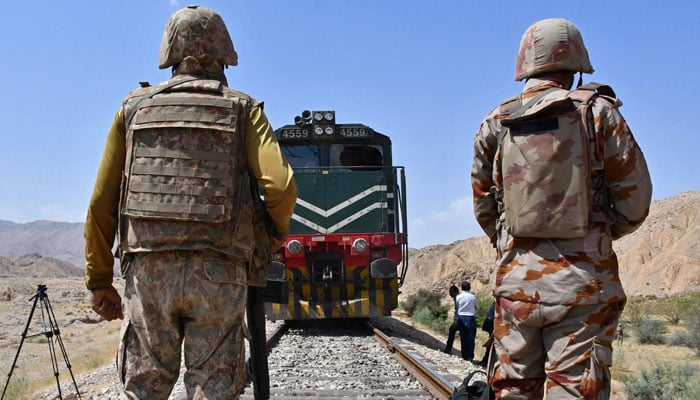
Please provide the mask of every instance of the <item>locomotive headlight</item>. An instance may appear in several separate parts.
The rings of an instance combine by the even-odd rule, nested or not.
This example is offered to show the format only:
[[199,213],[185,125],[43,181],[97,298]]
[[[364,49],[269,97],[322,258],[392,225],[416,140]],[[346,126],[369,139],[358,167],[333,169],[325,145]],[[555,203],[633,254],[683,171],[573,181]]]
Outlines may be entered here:
[[318,121],[319,122],[324,118],[323,113],[319,112],[315,112],[313,115],[314,120]]
[[287,244],[287,250],[290,254],[295,255],[300,253],[301,252],[303,248],[302,243],[298,240],[290,240]]
[[325,131],[326,135],[333,135],[334,131],[333,127],[329,126],[327,126],[326,128],[325,126]]
[[334,118],[334,117],[333,113],[329,112],[326,112],[323,117],[324,117],[325,120],[329,122],[333,120]]
[[314,129],[314,133],[317,135],[322,135],[323,133],[323,128],[320,126],[316,126]]
[[353,249],[358,253],[363,253],[367,250],[369,246],[367,241],[366,240],[362,238],[357,238],[353,243]]

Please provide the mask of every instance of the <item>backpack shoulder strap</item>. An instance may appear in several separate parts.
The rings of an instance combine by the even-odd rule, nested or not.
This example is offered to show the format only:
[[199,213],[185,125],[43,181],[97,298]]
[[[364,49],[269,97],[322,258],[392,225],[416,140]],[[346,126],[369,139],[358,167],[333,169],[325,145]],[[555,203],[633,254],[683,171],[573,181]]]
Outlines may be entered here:
[[563,89],[556,87],[551,87],[551,88],[544,90],[533,97],[523,104],[520,108],[513,112],[508,116],[508,119],[516,119],[520,117],[528,111],[531,107],[536,105],[544,98],[550,94]]
[[572,100],[584,103],[589,103],[596,96],[602,96],[612,103],[614,103],[616,99],[616,95],[614,91],[610,86],[594,82],[590,82],[577,88],[569,93],[569,96]]
[[498,135],[498,143],[500,144],[507,130],[505,119],[517,119],[527,112],[533,105],[537,105],[540,101],[548,95],[556,91],[561,89],[556,87],[552,87],[539,93],[525,102],[522,99],[522,94],[506,99],[499,107],[499,113],[501,117],[501,130]]
[[522,107],[522,94],[517,95],[509,98],[503,101],[499,106],[499,115],[506,116],[511,114],[516,111]]
[[568,97],[577,103],[589,137],[593,138],[595,145],[595,154],[598,158],[602,158],[601,141],[595,131],[593,117],[590,107],[597,97],[603,99],[610,103],[614,107],[619,107],[622,103],[616,97],[614,90],[608,85],[594,82],[590,82],[577,88],[569,93]]
[[[522,98],[522,93],[512,97],[505,100],[500,104],[499,109],[499,116],[502,118],[506,118],[523,107]],[[499,145],[505,134],[505,130],[502,126],[497,138]]]

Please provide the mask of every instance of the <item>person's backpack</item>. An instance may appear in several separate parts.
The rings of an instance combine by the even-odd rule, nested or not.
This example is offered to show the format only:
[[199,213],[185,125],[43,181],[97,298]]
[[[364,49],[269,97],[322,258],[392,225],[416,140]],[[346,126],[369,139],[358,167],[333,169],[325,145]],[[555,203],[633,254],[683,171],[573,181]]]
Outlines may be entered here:
[[449,400],[491,400],[495,399],[495,395],[486,382],[481,380],[475,380],[474,383],[470,384],[473,376],[478,373],[487,374],[481,370],[475,370],[470,373],[456,389],[449,398]]
[[511,235],[517,237],[556,238],[580,238],[588,233],[591,190],[590,155],[590,142],[596,143],[595,132],[589,132],[591,123],[590,106],[598,94],[614,99],[614,92],[608,86],[591,83],[572,91],[556,88],[551,88],[526,101],[517,96],[501,104],[499,112],[507,117],[501,120],[502,129],[500,133],[496,161],[496,166],[500,169],[503,182],[502,194],[506,228]]

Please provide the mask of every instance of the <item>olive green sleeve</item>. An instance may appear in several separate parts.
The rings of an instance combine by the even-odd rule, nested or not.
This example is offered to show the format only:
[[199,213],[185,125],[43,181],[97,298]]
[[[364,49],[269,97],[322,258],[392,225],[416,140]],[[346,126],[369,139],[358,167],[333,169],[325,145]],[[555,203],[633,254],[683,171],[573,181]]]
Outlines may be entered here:
[[121,108],[117,113],[108,134],[107,140],[87,212],[84,234],[86,244],[85,248],[86,266],[86,284],[89,289],[103,288],[111,286],[113,279],[113,272],[114,260],[112,250],[117,230],[119,197],[121,178],[125,160],[125,129],[123,112]]
[[263,188],[267,207],[277,232],[285,235],[289,233],[289,223],[297,200],[297,189],[292,169],[283,155],[271,126],[261,107],[254,107],[250,114],[246,134],[246,144],[247,158],[250,170],[257,181],[258,186]]

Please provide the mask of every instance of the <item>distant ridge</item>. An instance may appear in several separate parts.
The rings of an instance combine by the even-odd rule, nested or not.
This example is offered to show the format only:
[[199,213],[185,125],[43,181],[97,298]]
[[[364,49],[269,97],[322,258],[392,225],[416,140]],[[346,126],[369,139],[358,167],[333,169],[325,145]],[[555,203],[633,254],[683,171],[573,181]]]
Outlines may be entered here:
[[83,233],[84,223],[74,223],[40,220],[28,223],[16,223],[8,221],[0,220],[0,255],[17,257],[34,253],[53,258],[83,268],[84,262],[84,240]]
[[55,278],[78,277],[84,275],[84,269],[75,266],[57,259],[49,257],[44,257],[38,254],[34,253],[16,257],[0,256],[0,277],[13,277],[17,276],[28,277]]
[[[690,191],[677,194],[671,197],[652,202],[649,215],[643,225],[636,231],[613,243],[620,263],[620,277],[628,296],[659,296],[700,290],[700,191]],[[476,292],[489,293],[490,275],[496,253],[485,236],[457,241],[448,245],[434,245],[409,251],[409,271],[401,291],[405,294],[415,293],[422,288],[447,293],[448,286],[466,280],[472,281],[472,287]]]

